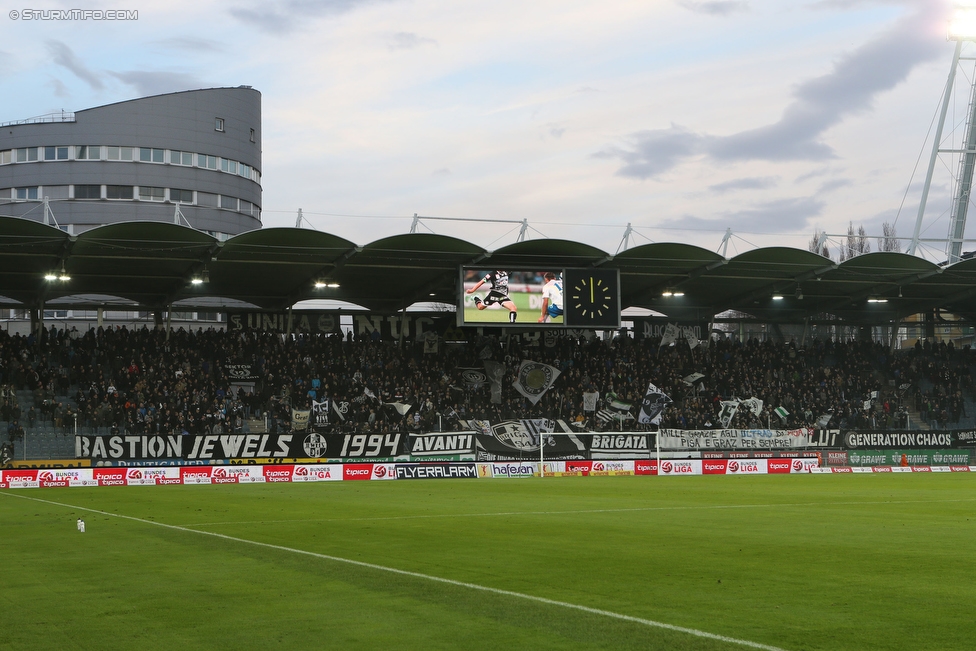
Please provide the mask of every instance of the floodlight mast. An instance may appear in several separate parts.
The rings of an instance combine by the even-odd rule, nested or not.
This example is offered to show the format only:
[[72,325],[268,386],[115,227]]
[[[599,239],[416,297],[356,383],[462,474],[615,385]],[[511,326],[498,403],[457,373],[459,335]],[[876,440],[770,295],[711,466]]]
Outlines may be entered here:
[[976,42],[976,7],[957,7],[954,19],[950,22],[947,39],[956,41],[952,63],[946,85],[940,113],[940,117],[933,142],[933,147],[925,180],[912,239],[908,249],[909,254],[915,254],[918,246],[922,221],[937,159],[940,153],[961,153],[956,195],[953,203],[949,230],[947,236],[947,260],[949,264],[960,261],[974,171],[976,167],[976,77],[972,77],[964,149],[942,149],[941,141],[949,104],[955,83],[956,72],[961,58],[963,42]]

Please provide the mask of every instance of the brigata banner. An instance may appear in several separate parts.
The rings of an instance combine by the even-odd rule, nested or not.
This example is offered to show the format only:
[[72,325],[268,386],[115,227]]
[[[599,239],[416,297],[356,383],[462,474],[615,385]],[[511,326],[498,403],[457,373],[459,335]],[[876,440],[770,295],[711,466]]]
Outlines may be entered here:
[[407,436],[399,433],[385,434],[341,434],[298,433],[294,434],[240,434],[183,436],[173,435],[140,435],[90,436],[80,435],[75,437],[75,457],[101,461],[152,461],[177,460],[186,463],[205,461],[261,459],[328,459],[332,460],[397,458],[407,454]]
[[972,446],[976,444],[976,433],[972,430],[922,431],[915,430],[907,431],[882,431],[844,430],[843,435],[843,446],[849,449],[869,449],[873,450],[888,449],[943,449]]
[[660,448],[670,450],[703,449],[789,449],[817,447],[818,443],[814,438],[814,430],[806,428],[787,430],[759,429],[735,429],[689,430],[663,429],[660,433]]
[[452,478],[478,478],[476,463],[420,463],[396,464],[396,479],[429,479]]
[[654,433],[647,433],[631,432],[627,433],[614,433],[593,434],[590,447],[591,459],[615,459],[641,457],[648,457],[649,445],[654,449]]

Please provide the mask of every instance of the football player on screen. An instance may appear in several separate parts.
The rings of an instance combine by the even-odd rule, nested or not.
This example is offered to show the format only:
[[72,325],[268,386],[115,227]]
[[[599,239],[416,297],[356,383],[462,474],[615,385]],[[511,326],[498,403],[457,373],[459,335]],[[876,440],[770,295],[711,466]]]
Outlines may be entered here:
[[543,323],[562,316],[563,312],[563,293],[562,280],[558,278],[554,272],[546,272],[544,275],[545,283],[542,291],[543,299],[541,313],[538,322]]
[[494,304],[499,304],[509,310],[509,321],[513,323],[517,320],[517,307],[509,296],[509,276],[507,271],[491,271],[486,274],[477,284],[465,293],[472,294],[487,283],[491,289],[483,300],[476,296],[474,302],[478,310],[483,310]]

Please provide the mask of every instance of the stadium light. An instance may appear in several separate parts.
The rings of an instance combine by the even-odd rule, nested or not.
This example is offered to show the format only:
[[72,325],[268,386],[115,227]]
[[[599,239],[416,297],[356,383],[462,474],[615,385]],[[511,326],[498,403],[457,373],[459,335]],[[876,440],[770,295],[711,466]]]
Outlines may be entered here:
[[785,299],[783,295],[775,294],[776,295],[772,295],[772,300],[777,301]]
[[955,9],[954,13],[949,23],[948,29],[947,40],[964,41],[976,41],[976,7],[970,5],[958,5]]
[[314,283],[314,288],[319,289],[326,287],[326,283],[324,281],[320,280],[316,280]]
[[889,299],[876,297],[870,297],[872,298],[868,298],[867,302],[870,303],[887,303]]
[[53,281],[58,280],[59,276],[58,274],[52,271],[53,272],[49,272],[44,276],[45,280],[49,281]]

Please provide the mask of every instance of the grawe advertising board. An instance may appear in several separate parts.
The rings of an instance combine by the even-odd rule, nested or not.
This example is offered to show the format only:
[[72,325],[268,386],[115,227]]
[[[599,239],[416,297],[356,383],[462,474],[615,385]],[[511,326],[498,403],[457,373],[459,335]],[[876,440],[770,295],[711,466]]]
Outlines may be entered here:
[[971,459],[970,450],[926,450],[909,449],[905,450],[852,450],[847,453],[848,466],[898,466],[903,463],[908,466],[930,466],[969,465]]

